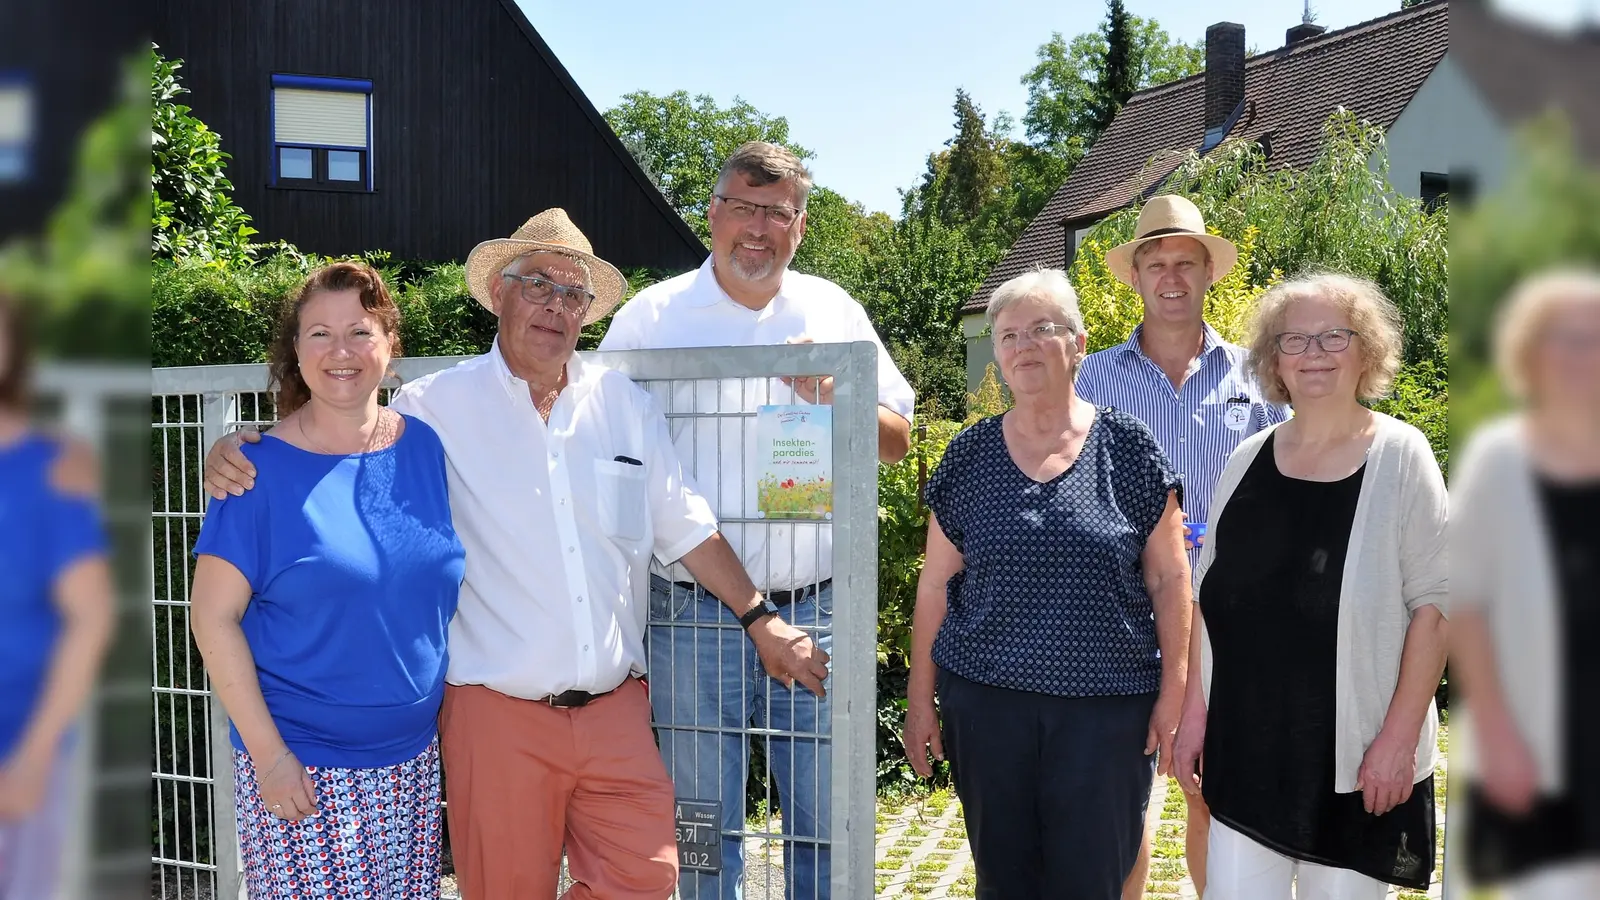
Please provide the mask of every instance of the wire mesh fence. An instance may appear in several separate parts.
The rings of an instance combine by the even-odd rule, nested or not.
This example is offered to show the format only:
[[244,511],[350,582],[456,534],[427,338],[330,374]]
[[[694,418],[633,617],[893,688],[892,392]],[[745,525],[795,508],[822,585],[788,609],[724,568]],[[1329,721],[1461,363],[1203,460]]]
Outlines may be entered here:
[[[876,583],[876,349],[870,344],[593,353],[593,358],[628,375],[656,398],[685,468],[711,503],[725,537],[744,558],[757,586],[772,593],[784,616],[834,658],[824,700],[765,678],[752,646],[730,614],[680,566],[652,566],[652,599],[647,633],[657,737],[680,799],[678,831],[683,898],[724,896],[718,884],[738,878],[747,898],[788,897],[800,900],[869,896],[873,885]],[[156,369],[152,394],[152,515],[155,582],[151,643],[154,700],[153,897],[242,897],[231,784],[227,727],[187,630],[192,551],[205,512],[202,459],[214,440],[243,425],[270,425],[274,418],[264,365]],[[771,407],[812,409],[783,376],[831,375],[835,380],[827,434],[831,470],[815,485],[761,479],[756,454],[770,450]],[[460,361],[454,358],[397,360],[401,379],[410,380]]]

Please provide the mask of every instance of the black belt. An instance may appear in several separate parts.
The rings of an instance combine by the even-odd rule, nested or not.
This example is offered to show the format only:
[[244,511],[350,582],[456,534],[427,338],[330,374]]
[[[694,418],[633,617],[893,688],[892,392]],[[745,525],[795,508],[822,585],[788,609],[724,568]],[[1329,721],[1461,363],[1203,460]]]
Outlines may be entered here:
[[[831,577],[815,585],[809,585],[800,589],[768,592],[765,597],[775,606],[781,608],[807,599],[817,594],[821,589],[831,585]],[[676,586],[692,591],[696,590],[700,586],[691,582],[675,582]],[[708,590],[706,595],[711,596]]]
[[615,692],[615,688],[610,691],[599,693],[594,693],[578,690],[570,690],[560,694],[550,695],[537,701],[548,705],[554,708],[578,708],[583,707],[595,700]]

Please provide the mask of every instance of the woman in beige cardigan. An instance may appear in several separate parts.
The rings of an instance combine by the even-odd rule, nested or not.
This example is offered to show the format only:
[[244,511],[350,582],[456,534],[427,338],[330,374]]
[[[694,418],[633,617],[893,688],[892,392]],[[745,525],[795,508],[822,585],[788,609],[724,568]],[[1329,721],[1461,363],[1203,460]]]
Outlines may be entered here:
[[1504,885],[1510,898],[1600,898],[1600,779],[1592,758],[1600,737],[1592,692],[1600,676],[1600,661],[1592,647],[1600,623],[1600,350],[1600,271],[1549,273],[1529,280],[1511,299],[1495,336],[1502,378],[1525,409],[1478,431],[1463,454],[1451,483],[1458,515],[1452,527],[1453,607],[1452,680],[1460,699],[1453,762],[1466,788],[1459,856],[1475,881]]
[[1399,366],[1401,340],[1395,308],[1372,284],[1340,275],[1319,275],[1279,284],[1260,299],[1249,347],[1249,364],[1269,399],[1293,404],[1294,418],[1239,445],[1215,489],[1208,538],[1199,563],[1190,670],[1201,675],[1190,680],[1172,767],[1186,791],[1202,792],[1212,812],[1207,869],[1207,900],[1282,900],[1296,881],[1301,900],[1381,900],[1391,884],[1421,890],[1431,881],[1435,839],[1432,774],[1437,755],[1435,694],[1445,657],[1445,484],[1427,441],[1417,429],[1361,405],[1385,393]]

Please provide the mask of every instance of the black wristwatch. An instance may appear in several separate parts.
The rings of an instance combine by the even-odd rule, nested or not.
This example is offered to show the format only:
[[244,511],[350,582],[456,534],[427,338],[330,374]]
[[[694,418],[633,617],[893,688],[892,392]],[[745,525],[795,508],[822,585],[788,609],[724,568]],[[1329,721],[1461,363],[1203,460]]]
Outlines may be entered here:
[[769,600],[763,597],[760,603],[739,618],[739,623],[743,629],[747,630],[757,622],[769,615],[776,615],[778,611],[777,607]]

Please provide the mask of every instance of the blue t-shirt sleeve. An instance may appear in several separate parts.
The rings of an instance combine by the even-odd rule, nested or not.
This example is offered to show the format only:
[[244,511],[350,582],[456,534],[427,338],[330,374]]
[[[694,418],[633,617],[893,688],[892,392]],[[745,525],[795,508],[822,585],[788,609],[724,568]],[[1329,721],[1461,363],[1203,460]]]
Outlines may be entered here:
[[1133,416],[1124,414],[1120,416],[1117,438],[1119,444],[1117,472],[1121,473],[1117,485],[1117,494],[1127,517],[1142,542],[1148,540],[1165,510],[1168,494],[1176,490],[1179,507],[1184,504],[1184,488],[1175,468],[1147,425]]
[[261,592],[267,579],[271,532],[266,522],[268,473],[262,471],[262,462],[248,444],[243,450],[257,469],[259,477],[254,488],[237,497],[231,495],[222,500],[211,500],[194,550],[195,556],[211,555],[228,562],[238,569],[257,594]]
[[75,564],[87,558],[105,554],[110,547],[98,505],[92,498],[57,492],[50,509],[49,524],[50,529],[49,558],[45,561],[53,582]]

